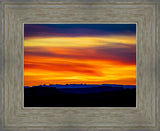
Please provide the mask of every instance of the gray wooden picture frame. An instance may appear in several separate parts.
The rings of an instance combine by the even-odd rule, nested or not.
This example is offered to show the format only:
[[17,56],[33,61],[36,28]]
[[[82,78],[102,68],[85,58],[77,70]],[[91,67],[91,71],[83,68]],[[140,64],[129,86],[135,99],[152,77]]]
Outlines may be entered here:
[[[158,7],[159,3],[151,0],[143,2],[139,1],[102,1],[94,0],[96,1],[67,1],[61,0],[59,1],[45,1],[1,2],[2,19],[1,52],[2,63],[1,74],[1,112],[2,129],[12,129],[17,130],[21,129],[30,130],[63,130],[61,129],[70,130],[100,130],[113,129],[111,130],[120,129],[159,129],[159,93],[158,89],[159,85],[159,47],[158,32],[159,34],[158,25],[159,20],[158,13]],[[26,23],[99,23],[97,24],[106,23],[137,23],[137,32],[136,36],[137,40],[136,47],[136,66],[137,70],[136,93],[136,107],[84,107],[49,107],[51,108],[43,107],[39,108],[37,107],[24,107],[23,69],[24,67],[23,60],[24,54],[23,37],[24,33],[23,24]]]

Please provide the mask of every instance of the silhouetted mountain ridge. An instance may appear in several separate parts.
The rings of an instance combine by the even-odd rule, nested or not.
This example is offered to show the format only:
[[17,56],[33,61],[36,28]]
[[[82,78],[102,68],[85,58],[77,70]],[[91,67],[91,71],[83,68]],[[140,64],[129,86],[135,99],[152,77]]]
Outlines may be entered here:
[[[43,92],[43,94],[47,93],[50,94],[52,92],[56,93],[55,92],[55,91],[57,92],[72,93],[81,93],[79,94],[95,93],[105,92],[107,91],[109,92],[114,91],[118,91],[122,90],[127,89],[126,87],[119,85],[107,85],[109,84],[96,85],[76,84],[68,85],[69,84],[65,85],[51,85],[47,86],[45,85],[33,86],[30,88],[29,89],[35,91],[36,89],[36,93],[41,92]],[[130,89],[134,89],[137,87],[133,88],[133,85],[132,88],[127,88]],[[25,89],[28,89],[28,88],[25,87]]]
[[[103,86],[108,87],[119,87],[128,88],[133,89],[131,88],[136,88],[136,86],[134,85],[123,85],[109,84],[103,84],[99,85],[95,84],[67,84],[63,85],[59,84],[55,84],[45,85],[46,84],[42,85],[32,86],[33,87],[50,87],[54,88],[52,87],[61,88],[85,88],[100,87],[105,87]],[[27,86],[23,87],[26,88],[30,88]]]

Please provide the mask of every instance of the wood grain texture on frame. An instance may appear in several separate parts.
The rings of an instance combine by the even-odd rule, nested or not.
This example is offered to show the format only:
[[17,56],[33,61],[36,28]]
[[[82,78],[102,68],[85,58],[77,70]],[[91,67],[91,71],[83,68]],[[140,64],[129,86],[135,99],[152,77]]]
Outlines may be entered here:
[[[95,129],[99,130],[112,129],[158,129],[158,79],[158,55],[159,51],[158,34],[158,2],[119,2],[112,1],[108,2],[102,1],[87,2],[73,1],[65,2],[67,1],[43,2],[38,2],[2,2],[2,68],[1,72],[2,78],[1,92],[2,116],[2,127],[5,129],[29,129],[27,130],[39,129],[43,130],[52,129],[56,130],[61,129],[79,129],[90,130]],[[26,107],[24,108],[23,72],[23,59],[24,55],[23,38],[23,27],[24,23],[92,23],[99,23],[97,24],[106,23],[137,23],[136,63],[137,67],[137,98],[136,100],[137,104],[136,108],[130,107],[121,108],[105,107],[64,107],[49,107],[51,108],[44,107],[38,108]]]

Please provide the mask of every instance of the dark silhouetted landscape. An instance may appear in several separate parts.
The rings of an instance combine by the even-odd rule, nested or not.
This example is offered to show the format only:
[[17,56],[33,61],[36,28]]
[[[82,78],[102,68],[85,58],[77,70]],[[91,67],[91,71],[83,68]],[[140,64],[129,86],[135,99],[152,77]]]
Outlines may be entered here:
[[28,87],[24,87],[24,107],[136,107],[136,86],[116,85],[111,85],[107,84],[97,85],[77,84],[69,84],[64,85],[43,85]]

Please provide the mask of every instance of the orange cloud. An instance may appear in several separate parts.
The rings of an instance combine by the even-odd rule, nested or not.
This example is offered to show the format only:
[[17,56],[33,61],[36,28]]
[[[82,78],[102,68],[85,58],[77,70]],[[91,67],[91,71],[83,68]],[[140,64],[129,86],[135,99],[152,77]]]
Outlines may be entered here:
[[79,37],[81,38],[73,37],[75,38],[70,37],[64,38],[65,37],[51,38],[31,38],[24,41],[24,86],[32,86],[42,84],[78,84],[82,83],[91,84],[111,84],[136,85],[136,45],[135,36],[108,36],[106,37]]

